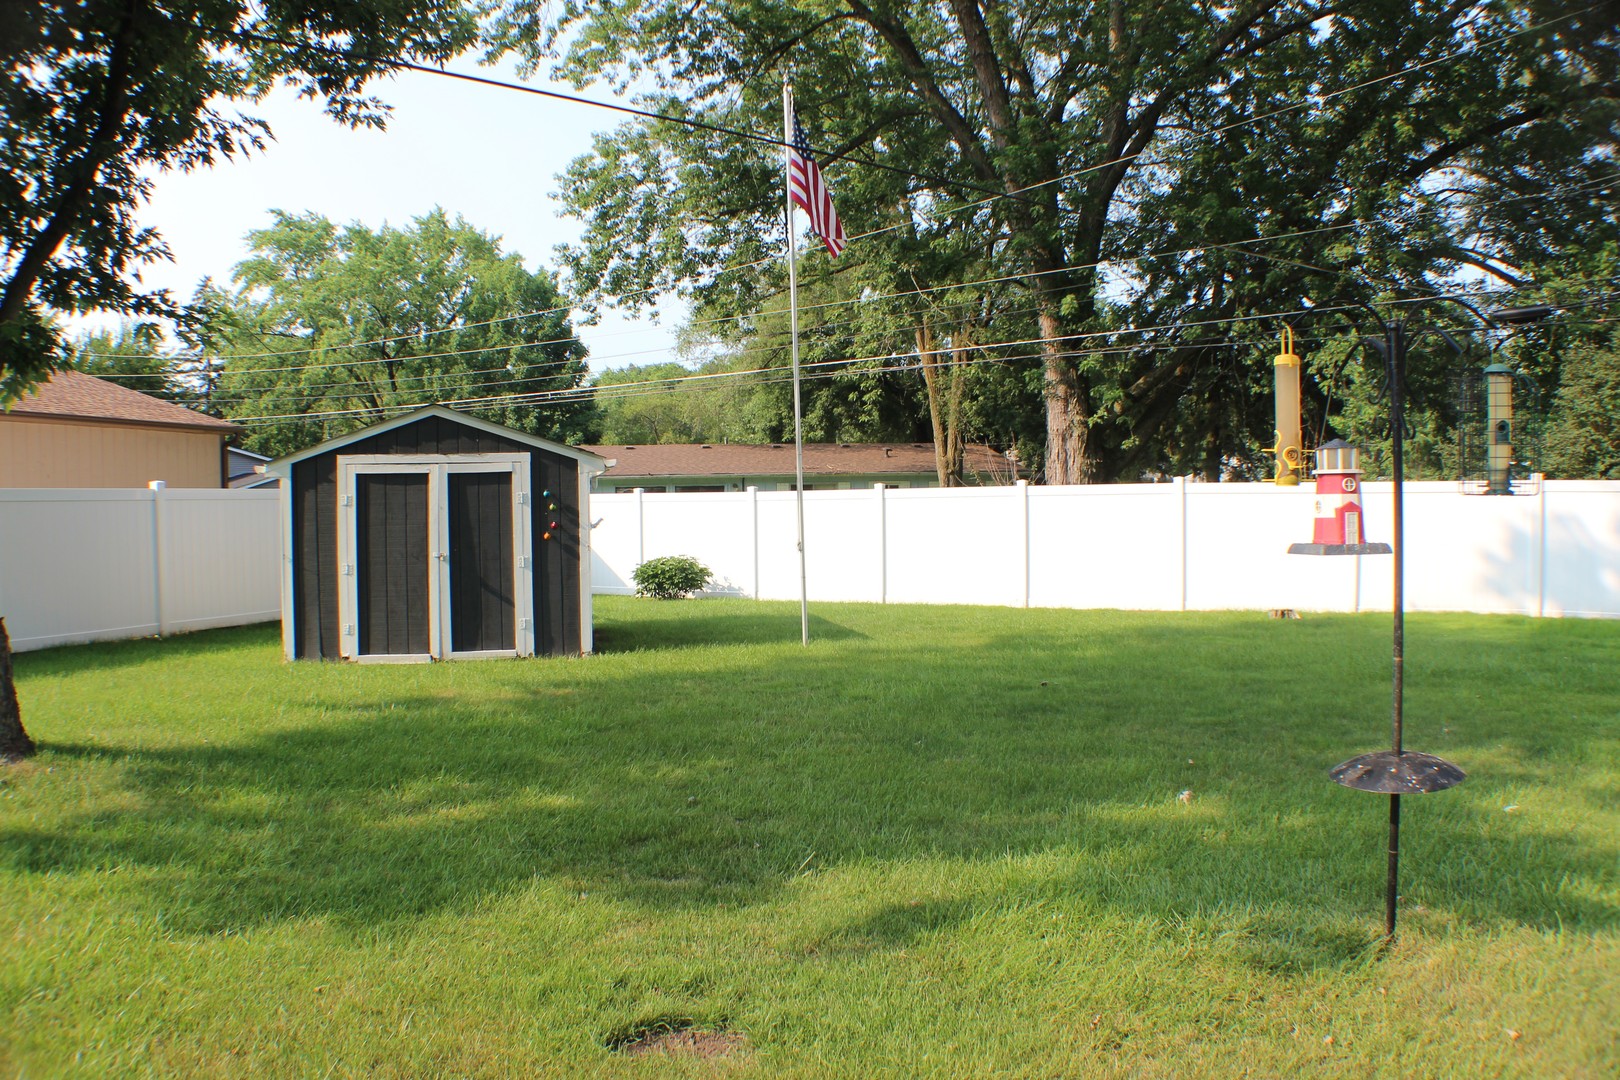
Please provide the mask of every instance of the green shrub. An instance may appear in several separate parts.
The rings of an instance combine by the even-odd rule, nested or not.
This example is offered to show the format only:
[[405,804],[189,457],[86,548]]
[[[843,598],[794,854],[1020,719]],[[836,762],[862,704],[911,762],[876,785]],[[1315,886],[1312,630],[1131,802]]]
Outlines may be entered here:
[[632,575],[638,595],[662,599],[681,598],[706,586],[712,578],[712,571],[690,556],[666,556],[648,560],[637,567]]

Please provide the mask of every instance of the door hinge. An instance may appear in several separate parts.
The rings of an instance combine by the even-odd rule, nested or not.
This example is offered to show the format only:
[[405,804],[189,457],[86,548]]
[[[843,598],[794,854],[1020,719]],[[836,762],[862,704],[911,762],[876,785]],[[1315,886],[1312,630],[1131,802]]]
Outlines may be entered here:
[[519,629],[528,630],[531,624],[531,620],[527,618],[523,618],[519,620]]
[[353,496],[350,494],[344,494],[340,496],[340,506],[353,506]]
[[355,572],[354,564],[346,563],[342,565],[342,574],[345,576],[353,576]]
[[527,569],[531,567],[531,559],[527,556],[522,556],[519,560],[519,568]]
[[529,493],[525,492],[522,492],[518,494],[519,504],[525,506],[529,505],[530,499]]
[[355,628],[354,624],[344,624],[344,636],[351,637],[355,636]]

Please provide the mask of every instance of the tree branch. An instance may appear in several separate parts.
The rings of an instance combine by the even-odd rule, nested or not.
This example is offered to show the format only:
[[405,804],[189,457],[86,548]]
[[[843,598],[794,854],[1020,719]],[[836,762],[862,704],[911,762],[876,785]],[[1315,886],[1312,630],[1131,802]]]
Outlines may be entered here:
[[1446,142],[1405,170],[1401,177],[1407,181],[1417,180],[1458,153],[1477,145],[1485,139],[1528,124],[1545,117],[1549,111],[1547,105],[1507,115]]
[[[747,83],[764,71],[768,70],[783,56],[791,51],[822,28],[839,21],[856,18],[852,12],[838,12],[819,20],[809,27],[767,51],[742,80]],[[728,21],[746,30],[746,25],[728,17]]]
[[982,181],[991,182],[998,180],[998,175],[974,129],[941,91],[918,47],[904,27],[895,20],[880,16],[862,0],[846,0],[854,16],[872,29],[890,45],[913,84],[950,134],[965,158]]
[[1011,143],[1013,123],[1011,103],[990,36],[977,0],[949,0],[983,98],[994,141],[998,149],[1006,149]]
[[0,301],[0,326],[21,316],[38,280],[74,226],[94,190],[100,168],[119,148],[118,136],[128,113],[132,41],[139,0],[127,0],[120,26],[109,54],[105,94],[97,126],[83,153],[63,169],[64,184],[51,217],[18,262]]
[[1520,277],[1501,268],[1495,264],[1502,261],[1475,249],[1459,245],[1452,248],[1452,255],[1458,261],[1486,272],[1515,287],[1522,287],[1530,283],[1528,279]]

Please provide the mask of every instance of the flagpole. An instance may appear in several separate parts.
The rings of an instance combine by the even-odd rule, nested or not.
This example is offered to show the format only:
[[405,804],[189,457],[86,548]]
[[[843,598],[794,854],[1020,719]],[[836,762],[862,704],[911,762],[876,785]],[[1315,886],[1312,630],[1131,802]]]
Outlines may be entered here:
[[[804,534],[804,484],[802,418],[796,274],[796,236],[793,227],[793,206],[790,188],[789,148],[784,146],[784,187],[788,249],[788,261],[790,292],[790,324],[794,421],[797,546],[799,555],[801,587],[801,643],[807,647],[809,640],[807,573]],[[788,76],[784,73],[783,94],[785,143],[791,143],[793,138],[793,117],[792,94]]]

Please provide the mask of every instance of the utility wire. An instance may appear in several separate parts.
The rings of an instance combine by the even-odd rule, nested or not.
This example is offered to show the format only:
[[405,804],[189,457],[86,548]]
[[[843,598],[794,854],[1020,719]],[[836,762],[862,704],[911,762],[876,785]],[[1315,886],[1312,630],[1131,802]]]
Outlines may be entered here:
[[[533,375],[515,378],[497,371],[477,372],[432,372],[409,378],[411,382],[426,382],[430,380],[458,380],[457,389],[463,392],[483,386],[509,387],[536,382],[549,382],[561,377],[560,373]],[[602,385],[591,383],[538,392],[546,394],[597,393],[612,396],[617,387],[649,385],[673,388],[675,384],[687,379],[726,378],[776,370],[772,367],[699,374],[692,376],[662,376],[634,383],[617,383]],[[1202,322],[1179,322],[1141,328],[1120,328],[1073,336],[1065,340],[1080,340],[1124,334],[1157,332],[1192,327],[1226,324],[1230,322],[1274,318],[1286,313],[1271,312]],[[1045,339],[1037,337],[975,345],[970,343],[944,345],[932,353],[971,351],[1038,344]],[[252,394],[250,387],[241,387],[233,394],[215,390],[210,396],[210,401],[217,404],[239,404],[263,400],[265,395]],[[916,349],[903,352],[822,362],[846,365],[852,367],[877,360],[915,357],[920,365],[922,353]],[[329,393],[309,394],[274,393],[274,399],[279,405],[322,401],[339,395]],[[332,390],[353,389],[359,393],[373,388],[352,382],[308,385],[289,389],[313,390],[324,389]],[[1562,309],[1575,309],[1620,297],[1620,292],[1600,295],[1583,301],[1570,301],[1558,305]],[[1093,355],[1113,351],[1143,350],[1154,346],[1133,345],[1122,348],[1113,348],[1087,353]],[[1354,310],[1350,305],[1332,308],[1315,307],[1303,310],[1314,313]],[[1430,295],[1389,302],[1413,304],[1436,298]],[[517,391],[491,396],[497,398],[515,400],[527,392]],[[1509,290],[1494,290],[1472,294],[1473,299],[1483,299]],[[429,388],[425,386],[407,392],[429,394]],[[467,381],[467,375],[486,375],[490,377]],[[399,393],[397,384],[383,392]],[[535,364],[533,369],[543,369],[551,364]],[[896,333],[919,326],[896,329]],[[832,323],[831,328],[847,324]],[[815,329],[822,330],[829,328],[825,325]],[[1199,342],[1199,348],[1208,344]],[[227,384],[222,390],[231,389]]]
[[[465,371],[438,370],[415,375],[396,376],[384,391],[399,392],[398,382],[424,383],[432,381],[457,380],[459,389],[475,388],[479,386],[515,386],[527,383],[555,381],[563,372],[536,373],[573,363],[568,359],[539,362],[529,365],[522,376],[516,376],[508,369],[488,369]],[[274,393],[275,401],[288,404],[306,401],[319,401],[334,395],[328,393],[286,393],[290,390],[311,391],[354,389],[359,391],[380,389],[352,381],[300,385],[280,388],[282,392]],[[233,387],[237,393],[229,394],[217,391],[209,396],[212,403],[258,401],[265,395],[252,393],[251,377],[267,370],[311,370],[303,368],[289,369],[251,369],[223,372],[225,379],[222,389],[233,389],[230,384],[249,379],[249,385]],[[812,332],[823,336],[829,331],[853,325],[853,318],[820,324],[812,328]],[[999,321],[1034,312],[1035,308],[999,309],[995,314]],[[923,322],[908,325],[887,327],[886,332],[897,336],[923,328]],[[946,309],[966,306],[977,307],[980,301],[975,299],[937,306]],[[604,358],[613,359],[641,353],[611,354]],[[934,313],[914,311],[907,313],[914,317]],[[279,388],[273,386],[262,389],[272,393]],[[948,341],[951,337],[949,329],[943,328]],[[677,376],[668,376],[654,381],[660,382]],[[942,352],[953,346],[942,346]]]
[[[1020,273],[826,302],[801,306],[802,311],[859,304],[993,284],[1020,282],[1035,277],[1182,256],[1194,253],[1244,249],[1251,245],[1395,223],[1404,219],[1444,212],[1445,207],[1415,206],[1395,211],[1389,215],[1215,244],[1202,244],[1133,256],[1111,257],[1034,274]],[[236,354],[223,358],[229,361],[285,357],[373,346],[410,340],[518,319],[570,311],[579,305],[563,306],[497,319],[356,342],[246,354]],[[580,342],[579,334],[570,336],[417,355],[331,362],[319,365],[326,368],[394,363],[405,359],[437,359],[485,352]],[[763,312],[689,320],[689,326],[736,322],[759,317]],[[161,354],[88,353],[97,358],[166,359]],[[284,367],[243,369],[261,373],[305,370],[308,364]],[[1540,194],[1519,196],[1516,202],[1554,197]],[[605,336],[642,332],[628,330],[608,332]],[[1329,273],[1326,269],[1298,263],[1306,268]],[[1589,186],[1609,182],[1596,179],[1588,182]],[[160,372],[144,377],[165,378]]]
[[[355,51],[241,30],[228,32],[227,36],[317,53],[340,60],[355,60],[550,98],[675,124],[777,148],[790,145],[782,138],[619,104],[600,101],[557,91],[400,60],[359,53]],[[1000,191],[957,179],[949,179],[848,154],[836,155],[813,147],[811,153],[820,161],[847,160],[872,168],[951,187],[985,193],[993,197],[1024,201],[1018,191]]]
[[[1075,342],[1097,338],[1211,326],[1225,326],[1287,317],[1353,312],[1359,309],[1353,305],[1339,305],[1331,307],[1315,307],[1144,327],[1134,327],[1072,335],[1064,340]],[[581,400],[598,391],[598,387],[582,386],[568,389],[456,399],[438,404],[491,407],[497,405],[536,405]],[[914,351],[813,362],[804,366],[810,369],[837,368],[865,373],[908,370],[919,365],[919,354]],[[279,414],[235,418],[242,423],[263,423],[279,420],[372,416],[382,412],[419,408],[423,403],[400,403],[377,407]],[[619,387],[659,386],[666,392],[676,392],[675,387],[780,372],[775,366],[734,371],[707,373],[615,385]],[[965,363],[998,362],[1056,356],[1069,357],[1097,355],[1124,350],[1119,345],[1100,348],[1062,350],[1054,354],[1042,349],[1013,357],[999,356]],[[1043,337],[956,347],[958,352],[973,352],[1044,344]],[[1407,306],[1432,301],[1441,297],[1427,296],[1385,302],[1387,306]],[[1178,347],[1189,348],[1206,347],[1196,342]],[[1227,344],[1219,341],[1210,343],[1210,347]],[[875,363],[881,367],[855,367]]]
[[[777,147],[785,145],[780,138],[627,106],[501,80],[360,53],[311,42],[303,42],[245,30],[233,32],[232,36],[283,47],[317,52],[336,59],[355,60],[506,89],[677,124]],[[1451,53],[1268,112],[1190,135],[1194,138],[1213,136],[1295,110],[1319,104],[1366,87],[1383,83],[1453,60],[1576,17],[1600,6],[1596,4],[1495,37],[1473,42]],[[1147,149],[1097,164],[1011,191],[994,191],[975,185],[846,155],[846,160],[940,184],[984,192],[990,197],[946,211],[952,214],[1068,180],[1140,157]],[[903,223],[855,235],[852,239],[874,236],[907,226]],[[761,260],[720,270],[721,274],[775,260]],[[403,335],[360,344],[373,344],[393,340],[403,340],[420,335]],[[532,314],[552,314],[573,309],[556,308]],[[643,290],[618,298],[622,300],[653,291]],[[456,328],[423,333],[449,332]],[[483,325],[505,320],[491,320]]]

